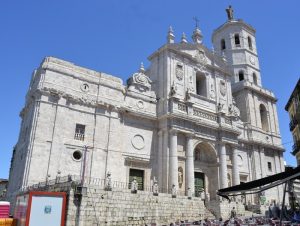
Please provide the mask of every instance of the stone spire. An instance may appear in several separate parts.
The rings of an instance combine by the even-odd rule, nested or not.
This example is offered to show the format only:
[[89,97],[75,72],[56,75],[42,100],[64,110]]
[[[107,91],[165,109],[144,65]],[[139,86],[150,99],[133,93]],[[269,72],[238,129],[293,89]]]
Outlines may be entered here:
[[187,43],[187,38],[185,33],[183,31],[181,39],[181,43]]
[[202,44],[203,35],[202,35],[201,31],[198,26],[197,26],[194,31],[192,37],[192,38],[194,42],[194,43],[201,44]]
[[169,29],[167,37],[167,42],[168,44],[173,43],[174,43],[175,36],[174,35],[172,26],[170,26]]

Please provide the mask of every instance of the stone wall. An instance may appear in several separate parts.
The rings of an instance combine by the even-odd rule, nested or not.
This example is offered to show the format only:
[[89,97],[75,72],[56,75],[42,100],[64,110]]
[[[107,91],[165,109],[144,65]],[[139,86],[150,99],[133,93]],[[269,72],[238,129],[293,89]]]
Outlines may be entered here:
[[[214,217],[206,209],[202,200],[198,198],[194,198],[190,200],[185,196],[177,196],[176,198],[172,198],[170,194],[160,194],[156,196],[149,192],[140,191],[136,194],[132,194],[130,190],[108,191],[96,188],[89,187],[87,196],[82,197],[80,208],[78,202],[74,198],[73,190],[71,190],[69,197],[66,226],[75,226],[78,221],[80,226],[103,225],[142,225],[154,223],[159,225],[182,220],[196,220],[203,219],[207,217]],[[79,217],[75,215],[80,211]]]
[[[68,178],[57,178],[57,181],[50,181],[46,184],[42,183],[29,187],[28,191],[44,191],[67,192],[66,222],[65,226],[91,226],[114,225],[119,226],[138,225],[142,225],[155,223],[157,225],[168,225],[172,222],[178,222],[186,220],[193,221],[197,220],[212,219],[222,217],[224,220],[229,218],[231,209],[235,207],[238,216],[251,216],[253,212],[247,212],[241,203],[230,202],[222,200],[204,201],[197,197],[190,199],[186,196],[179,196],[172,198],[171,194],[160,193],[155,197],[151,191],[138,191],[134,195],[130,189],[113,187],[113,191],[107,191],[100,185],[87,185],[87,193],[78,199],[76,195],[76,189],[78,182]],[[14,203],[11,204],[11,213],[13,213]]]

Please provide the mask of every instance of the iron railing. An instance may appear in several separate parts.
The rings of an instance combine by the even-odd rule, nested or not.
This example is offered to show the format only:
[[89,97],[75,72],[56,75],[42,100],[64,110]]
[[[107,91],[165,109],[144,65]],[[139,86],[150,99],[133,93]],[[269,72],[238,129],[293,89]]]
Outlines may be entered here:
[[[58,176],[54,179],[48,180],[27,186],[22,188],[21,191],[26,192],[26,191],[37,190],[45,190],[52,186],[65,184],[65,188],[70,187],[72,183],[78,185],[88,186],[91,187],[91,186],[100,189],[106,189],[107,183],[107,179],[98,178],[90,177],[85,177],[83,182],[81,176],[79,175],[68,175],[62,177]],[[112,190],[130,190],[131,184],[127,182],[113,181],[111,181],[110,185]],[[171,189],[168,189],[163,187],[159,187],[158,189],[158,193],[165,193],[172,194]],[[144,185],[142,190],[138,191],[153,192],[153,187],[151,186],[146,186]],[[185,192],[183,191],[178,191],[177,190],[176,195],[181,196],[186,196]],[[201,196],[197,193],[198,194],[192,194],[192,196],[197,197]]]

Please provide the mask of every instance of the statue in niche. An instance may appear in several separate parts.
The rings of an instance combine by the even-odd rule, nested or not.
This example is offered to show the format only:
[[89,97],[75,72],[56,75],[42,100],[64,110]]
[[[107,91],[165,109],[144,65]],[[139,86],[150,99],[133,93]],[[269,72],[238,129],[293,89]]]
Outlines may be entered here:
[[183,181],[183,171],[182,167],[179,167],[178,170],[178,182],[180,189],[182,187]]
[[235,117],[239,118],[240,116],[240,111],[236,104],[235,100],[233,97],[232,104],[230,104],[228,108],[229,114]]
[[198,150],[196,150],[194,154],[195,155],[194,160],[196,161],[200,161],[200,151]]
[[218,103],[218,110],[220,113],[223,109],[224,104],[220,103]]
[[215,85],[211,84],[210,94],[210,98],[213,99],[215,99],[215,95],[214,86]]

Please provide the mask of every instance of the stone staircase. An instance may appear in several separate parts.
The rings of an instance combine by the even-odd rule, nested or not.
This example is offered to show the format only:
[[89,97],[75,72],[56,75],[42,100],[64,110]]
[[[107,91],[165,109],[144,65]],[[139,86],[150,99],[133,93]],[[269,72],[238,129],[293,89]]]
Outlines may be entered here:
[[207,208],[205,208],[204,213],[204,219],[207,219],[205,218],[210,219],[216,219],[216,217],[213,213],[212,211]]

